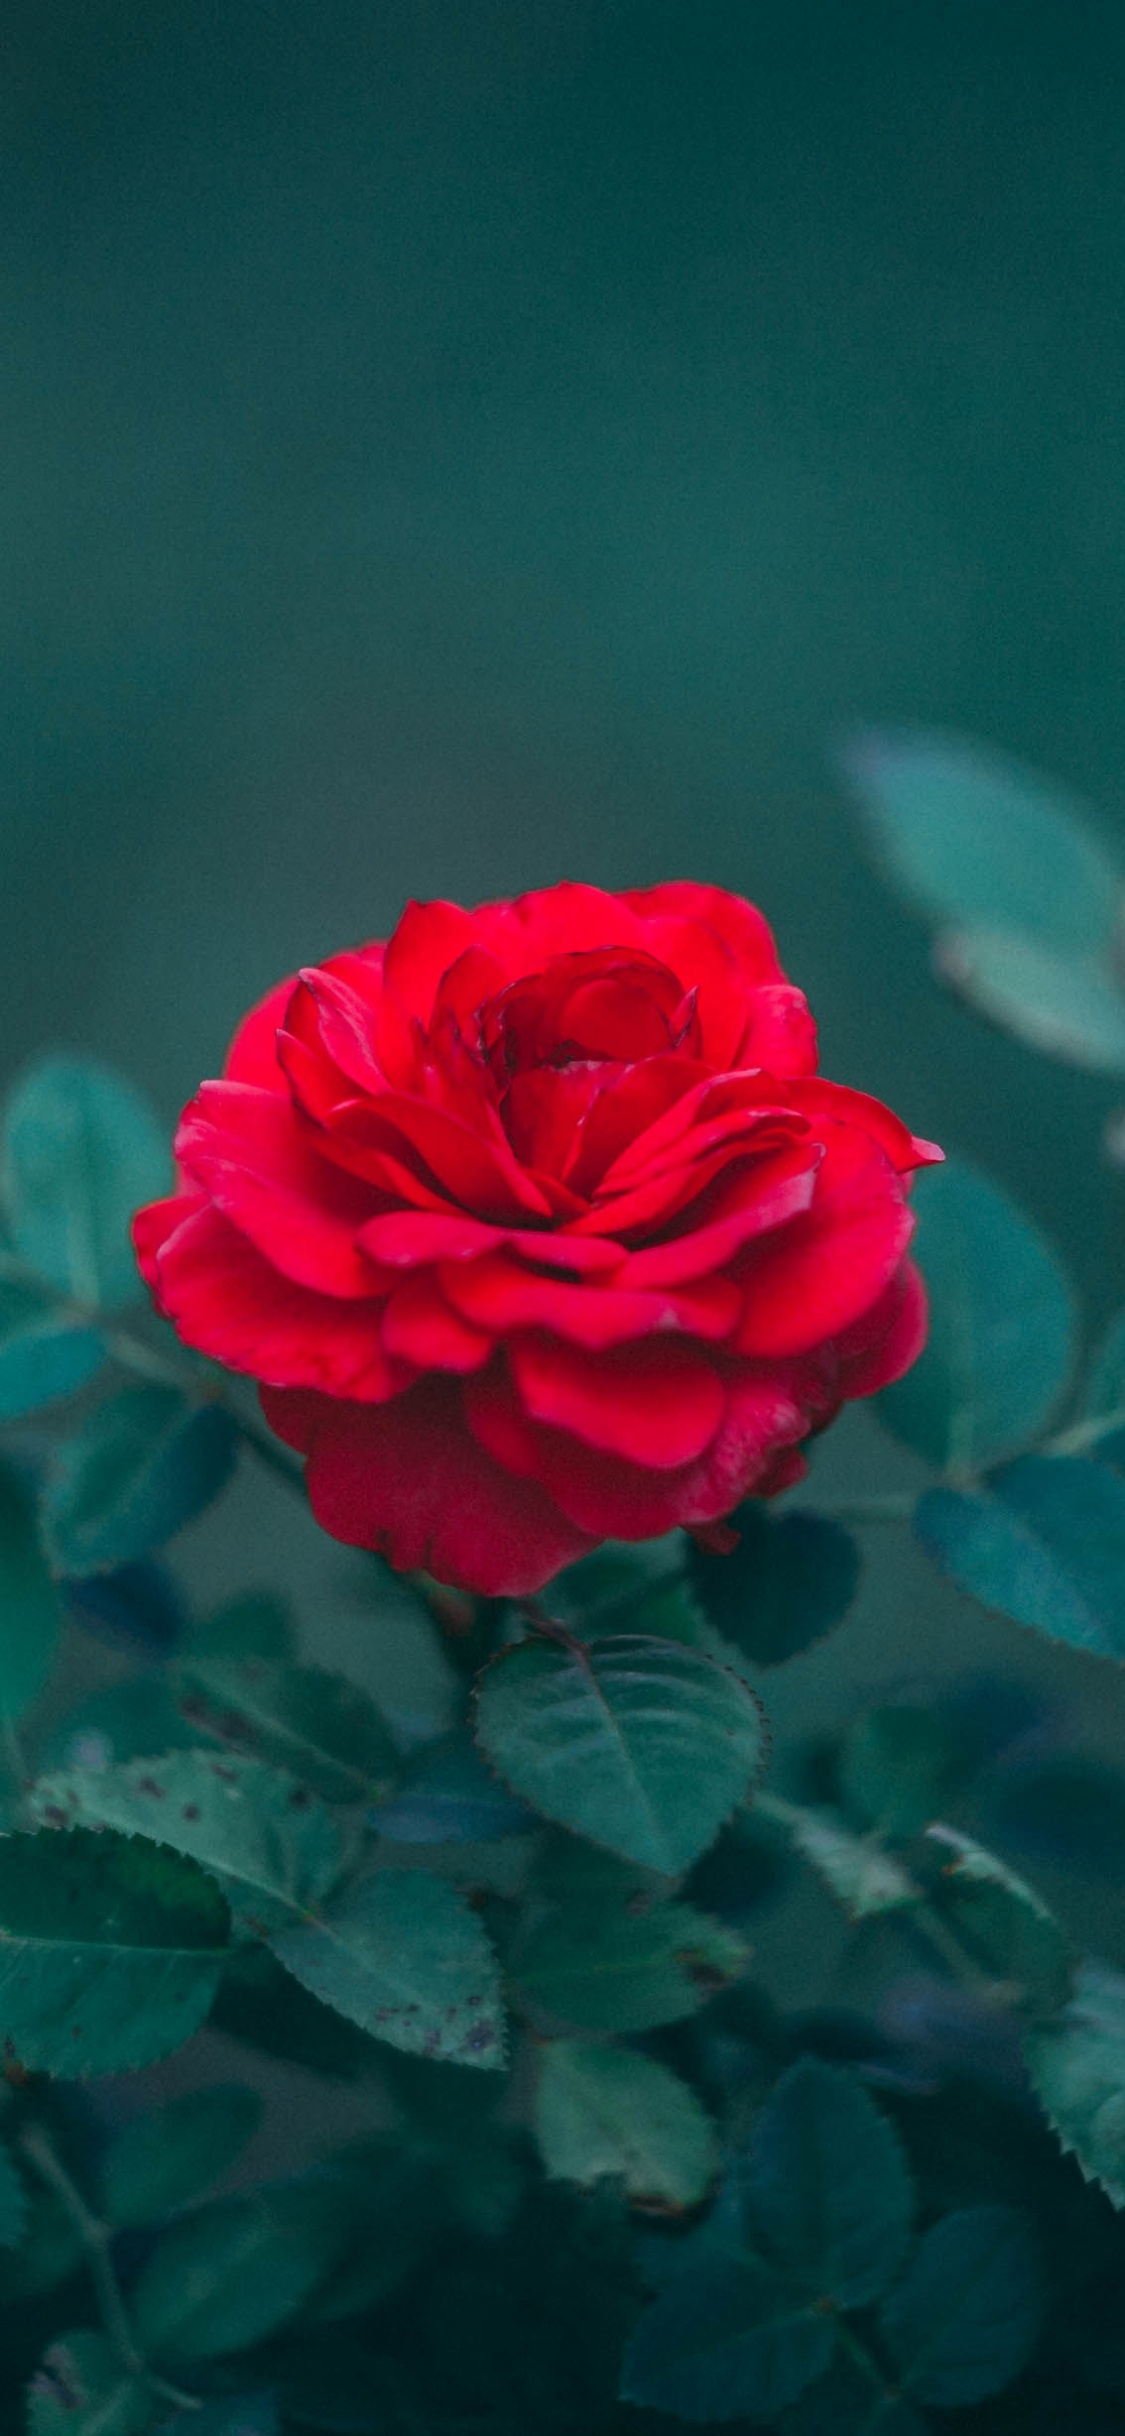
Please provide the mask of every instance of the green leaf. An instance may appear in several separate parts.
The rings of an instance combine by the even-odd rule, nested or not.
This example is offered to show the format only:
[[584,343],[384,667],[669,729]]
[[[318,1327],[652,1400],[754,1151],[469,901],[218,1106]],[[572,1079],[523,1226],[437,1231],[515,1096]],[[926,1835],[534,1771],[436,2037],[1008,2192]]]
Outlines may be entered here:
[[882,2309],[882,2331],[909,2393],[920,2402],[944,2408],[971,2404],[1003,2389],[1020,2373],[1036,2344],[1042,2315],[1041,2275],[1030,2224],[1020,2211],[1004,2205],[972,2207],[944,2217],[925,2234],[903,2279]]
[[0,1719],[19,1720],[32,1705],[48,1682],[57,1649],[60,1623],[58,1600],[41,1552],[33,1505],[11,1474],[0,1470]]
[[84,1325],[34,1285],[7,1281],[0,1265],[0,1422],[21,1418],[58,1399],[71,1395],[94,1378],[106,1359],[104,1342],[96,1330]]
[[875,1841],[858,1836],[830,1812],[799,1807],[772,1795],[759,1795],[751,1812],[784,1827],[794,1846],[854,1922],[904,1908],[919,1900],[920,1893],[898,1862]]
[[139,2436],[152,2425],[153,2397],[144,2379],[125,2372],[105,2334],[81,2328],[52,2342],[27,2391],[27,2436]]
[[731,1928],[686,1904],[663,1901],[640,1913],[595,1900],[553,1910],[526,1930],[508,1956],[509,1975],[533,2012],[589,2030],[644,2031],[690,2016],[743,1971],[750,1949]]
[[193,1659],[240,1659],[257,1658],[279,1662],[297,1657],[297,1638],[292,1616],[285,1602],[270,1591],[245,1593],[226,1602],[192,1627],[188,1655]]
[[320,2191],[308,2183],[217,2200],[176,2221],[161,2234],[133,2288],[132,2315],[137,2344],[148,2357],[175,2366],[243,2350],[262,2340],[293,2316],[335,2262],[346,2230],[346,2192],[337,2206],[318,2204]]
[[826,2316],[800,2306],[766,2267],[748,2256],[742,2260],[727,2257],[677,2276],[642,2315],[626,2351],[621,2390],[622,2399],[694,2422],[772,2420],[829,2366],[835,2346],[835,2331]]
[[1125,1072],[1125,1000],[1108,951],[1099,956],[1074,950],[1060,952],[1025,934],[991,927],[948,932],[936,942],[934,960],[937,974],[975,1010],[1032,1049],[1092,1072]]
[[64,1773],[80,1769],[101,1770],[150,1753],[199,1747],[199,1737],[183,1722],[172,1696],[164,1670],[128,1677],[95,1691],[53,1723],[39,1750],[39,1770]]
[[481,1843],[538,1830],[539,1822],[532,1811],[511,1796],[486,1767],[467,1730],[463,1729],[423,1748],[407,1765],[391,1798],[379,1807],[374,1822],[382,1836],[401,1843]]
[[587,2186],[607,2178],[621,2181],[633,2204],[662,2213],[690,2209],[703,2199],[717,2172],[718,2154],[713,2124],[693,2091],[670,2070],[646,2056],[611,2047],[556,2040],[543,2051],[534,2109],[534,2129],[548,2174]]
[[875,2361],[862,2367],[840,2350],[826,2373],[783,2413],[778,2425],[781,2436],[925,2436],[928,2425],[902,2396],[884,2391]]
[[1094,1362],[1087,1388],[1081,1419],[1093,1426],[1107,1422],[1114,1416],[1120,1416],[1120,1426],[1099,1436],[1096,1441],[1096,1451],[1101,1460],[1121,1465],[1125,1460],[1125,1315],[1123,1311],[1112,1323],[1103,1338]]
[[95,1062],[52,1056],[35,1065],[17,1085],[6,1106],[0,1136],[0,1189],[15,1249],[37,1274],[74,1301],[92,1308],[110,1308],[142,1294],[128,1229],[135,1209],[171,1189],[171,1163],[166,1136],[146,1102],[128,1083]]
[[1025,1456],[1013,1462],[972,1492],[938,1488],[923,1495],[915,1514],[915,1535],[940,1569],[983,1605],[1070,1646],[1107,1657],[1125,1658],[1125,1482],[1108,1468],[1082,1458]]
[[678,1875],[706,1848],[736,1804],[746,1798],[763,1760],[764,1734],[760,1708],[744,1682],[700,1653],[674,1642],[624,1634],[597,1641],[588,1649],[532,1637],[494,1659],[479,1681],[476,1718],[477,1740],[506,1783],[551,1820],[667,1876]]
[[1125,884],[1113,858],[1089,824],[1088,810],[1068,793],[1007,758],[954,736],[909,729],[896,733],[865,732],[853,739],[843,762],[892,879],[923,912],[944,922],[1021,932],[1061,951],[1093,951],[1110,945],[1116,928]]
[[69,2078],[137,2069],[181,2046],[206,2017],[218,1982],[228,1930],[227,1907],[218,1891],[199,1871],[167,1850],[126,1836],[78,1832],[11,1835],[0,1840],[0,2019],[8,2049],[26,2067]]
[[964,1755],[948,1717],[931,1707],[904,1703],[888,1703],[864,1713],[845,1733],[837,1759],[840,1790],[846,1803],[866,1825],[893,1839],[909,1839],[945,1806],[964,1772]]
[[341,1837],[331,1814],[296,1780],[257,1761],[198,1749],[139,1759],[102,1771],[82,1770],[41,1779],[30,1795],[36,1816],[49,1824],[103,1826],[158,1839],[217,1877],[241,1914],[260,1930],[316,1908],[336,1878],[342,1861]]
[[1025,2054],[1034,2089],[1064,2150],[1075,2157],[1086,2179],[1098,2182],[1117,2208],[1125,2208],[1125,1976],[1100,1961],[1086,1959],[1077,1967],[1071,1999],[1054,2019],[1026,2035]]
[[179,1668],[182,1713],[194,1727],[231,1747],[284,1766],[329,1802],[350,1803],[375,1800],[389,1785],[399,1767],[397,1749],[370,1696],[343,1677],[320,1668],[254,1656],[201,1658],[188,1654]]
[[918,1222],[914,1249],[926,1280],[930,1309],[929,1333],[923,1353],[906,1377],[877,1397],[877,1413],[898,1438],[945,1470],[976,1472],[1031,1441],[1046,1424],[1070,1377],[1075,1352],[1075,1312],[1070,1285],[1049,1245],[1034,1226],[997,1187],[965,1162],[949,1160],[920,1177],[915,1197]]
[[271,1944],[280,1961],[312,1993],[372,2035],[410,2053],[489,2068],[504,2063],[504,2028],[498,1963],[478,1917],[447,1882],[423,1871],[386,1870],[341,1894],[315,1923],[275,1934]]
[[78,1577],[137,1560],[165,1543],[212,1502],[229,1479],[236,1457],[236,1435],[231,1417],[216,1404],[194,1405],[176,1389],[146,1384],[125,1389],[97,1407],[78,1432],[57,1454],[44,1498],[43,1519],[48,1552],[56,1571]]
[[27,2193],[22,2179],[9,2150],[0,2145],[0,2248],[13,2249],[19,2246],[27,2226],[28,2208]]
[[262,2111],[261,2099],[254,2090],[236,2084],[189,2091],[137,2116],[112,2138],[100,2162],[101,2216],[114,2227],[146,2225],[181,2208],[231,2168],[258,2128]]
[[687,1562],[691,1584],[711,1624],[757,1666],[779,1665],[823,1639],[844,1618],[857,1592],[861,1562],[858,1544],[840,1524],[814,1513],[794,1512],[776,1519],[752,1501],[738,1508],[729,1520],[740,1533],[739,1545],[727,1556],[710,1555],[689,1541]]
[[994,1854],[946,1825],[930,1827],[929,1839],[951,1857],[943,1863],[943,1910],[951,1920],[960,1943],[966,1947],[980,1967],[1009,1989],[1013,1999],[1035,2014],[1051,2014],[1066,2002],[1072,1984],[1069,1946],[1052,1914],[1030,1887]]
[[25,2221],[18,2248],[0,2250],[0,2306],[11,2308],[37,2298],[73,2277],[82,2260],[81,2240],[70,2217],[56,2194],[35,2178],[29,2182],[25,2195]]
[[256,2050],[329,2077],[353,2080],[373,2071],[381,2058],[370,2038],[332,2009],[318,2001],[286,1971],[267,1948],[256,1943],[233,1948],[211,2013],[211,2025]]
[[813,2056],[804,2056],[782,2076],[760,2116],[748,2151],[745,2188],[752,2224],[773,2265],[803,2294],[848,2308],[864,2307],[887,2289],[904,2258],[913,2222],[914,2196],[905,2157],[892,2126],[852,2075]]

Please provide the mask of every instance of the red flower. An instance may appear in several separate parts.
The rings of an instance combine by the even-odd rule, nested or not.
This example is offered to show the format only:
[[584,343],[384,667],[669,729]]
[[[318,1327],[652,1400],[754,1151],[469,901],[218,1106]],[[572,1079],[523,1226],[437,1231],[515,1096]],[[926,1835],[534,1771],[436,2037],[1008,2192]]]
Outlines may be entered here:
[[528,1593],[606,1536],[634,1539],[717,1522],[749,1493],[772,1494],[803,1475],[799,1445],[849,1398],[872,1393],[908,1367],[925,1337],[923,1292],[909,1261],[905,1171],[941,1155],[865,1094],[815,1079],[815,1030],[802,994],[785,980],[766,921],[749,903],[714,888],[680,883],[615,896],[569,883],[470,911],[449,903],[410,904],[390,941],[338,956],[275,989],[238,1030],[222,1081],[203,1083],[176,1136],[183,1189],[136,1217],[138,1260],[160,1307],[190,1346],[258,1380],[268,1421],[307,1457],[310,1502],[329,1533],[486,1593]]

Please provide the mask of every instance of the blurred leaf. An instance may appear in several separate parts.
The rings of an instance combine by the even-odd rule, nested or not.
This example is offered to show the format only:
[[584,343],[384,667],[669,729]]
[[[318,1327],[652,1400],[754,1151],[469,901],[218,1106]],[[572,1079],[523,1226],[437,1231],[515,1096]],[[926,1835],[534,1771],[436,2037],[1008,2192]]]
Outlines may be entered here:
[[886,2291],[902,2262],[910,2237],[915,2206],[911,2178],[896,2132],[856,2079],[849,2073],[807,2054],[784,2073],[759,2116],[747,2155],[744,2186],[751,2225],[774,2266],[802,2293],[849,2309],[867,2305]]
[[1125,1879],[1125,1777],[1088,1756],[1077,1753],[1009,1768],[993,1784],[990,1809],[1001,1842],[1016,1842],[1043,1864],[1067,1869],[1119,1886]]
[[27,2226],[28,2210],[27,2194],[23,2180],[8,2149],[0,2145],[0,2249],[13,2249],[19,2246]]
[[27,2398],[27,2436],[138,2436],[152,2425],[153,2397],[145,2381],[125,2372],[105,2334],[81,2328],[53,2340],[31,2382]]
[[79,1769],[104,1769],[147,1754],[196,1747],[200,1741],[180,1716],[163,1673],[130,1677],[94,1692],[55,1721],[39,1748],[39,1770],[66,1773]]
[[949,1717],[933,1707],[905,1703],[889,1703],[866,1712],[845,1731],[837,1760],[840,1788],[846,1802],[864,1823],[892,1839],[908,1839],[944,1807],[963,1774],[963,1753]]
[[836,2344],[835,2330],[826,2316],[800,2306],[766,2267],[749,2256],[744,2259],[724,2258],[675,2277],[643,2314],[625,2353],[621,2398],[694,2422],[772,2420],[828,2367]]
[[668,1875],[677,1875],[709,1844],[735,1805],[746,1797],[763,1761],[762,1715],[750,1691],[736,1676],[699,1653],[674,1642],[624,1635],[596,1642],[588,1649],[532,1637],[494,1659],[479,1680],[476,1716],[477,1739],[505,1781],[546,1816],[624,1856]]
[[899,2395],[885,2393],[875,2381],[877,2373],[874,2361],[869,2369],[860,2366],[841,2350],[825,2375],[780,2416],[779,2436],[924,2436],[927,2425],[908,2401]]
[[1064,2150],[1075,2157],[1086,2179],[1098,2182],[1117,2208],[1125,2208],[1125,1976],[1098,1960],[1086,1959],[1077,1968],[1070,2000],[1056,2018],[1027,2034],[1024,2051],[1035,2091]]
[[1125,1072],[1125,999],[1108,952],[1100,957],[1075,950],[1062,953],[1034,938],[998,928],[953,930],[937,940],[933,959],[938,976],[980,1014],[1034,1050],[1087,1070],[1111,1073]]
[[931,1312],[926,1348],[907,1376],[878,1396],[876,1411],[896,1436],[943,1469],[971,1473],[1032,1440],[1047,1422],[1071,1374],[1075,1347],[1075,1313],[1070,1285],[1052,1250],[1031,1222],[997,1187],[965,1162],[949,1160],[920,1177],[914,1200],[918,1223],[914,1249],[926,1281]]
[[859,1836],[829,1812],[797,1806],[772,1795],[757,1797],[751,1816],[759,1814],[785,1828],[799,1854],[814,1869],[854,1922],[905,1907],[918,1900],[920,1893],[896,1860],[876,1842]]
[[409,2052],[489,2068],[503,2065],[504,2029],[498,1964],[486,1933],[474,1913],[448,1882],[423,1872],[387,1869],[339,1896],[314,1923],[277,1933],[271,1941],[278,1957],[306,1988],[371,2034]]
[[57,1572],[78,1576],[129,1563],[162,1545],[209,1505],[228,1481],[236,1458],[236,1435],[231,1417],[216,1404],[194,1405],[176,1389],[147,1385],[127,1388],[97,1407],[77,1434],[57,1453],[44,1498],[43,1521],[49,1555]]
[[669,1580],[674,1589],[679,1578],[659,1543],[624,1544],[609,1542],[563,1570],[550,1584],[551,1614],[581,1637],[588,1629],[622,1631],[630,1628],[626,1620],[650,1592]]
[[123,1649],[131,1656],[164,1657],[176,1647],[182,1635],[185,1619],[182,1598],[166,1567],[148,1559],[118,1566],[109,1571],[62,1581],[61,1589],[69,1619],[112,1647]]
[[374,1799],[397,1771],[398,1757],[392,1737],[369,1696],[345,1678],[323,1669],[251,1655],[234,1658],[185,1656],[180,1666],[181,1708],[189,1723],[225,1744],[286,1767],[329,1802],[350,1803]]
[[188,2091],[136,2116],[113,2137],[103,2155],[100,2168],[101,2215],[113,2227],[146,2225],[180,2209],[228,2171],[259,2127],[263,2102],[254,2090],[235,2084]]
[[620,2180],[635,2205],[661,2213],[682,2211],[698,2205],[716,2175],[718,2156],[714,2127],[694,2092],[666,2067],[641,2054],[616,2048],[561,2040],[550,2043],[542,2052],[534,2106],[534,2128],[548,2174],[587,2186],[606,2178]]
[[326,2176],[340,2214],[344,2246],[329,2275],[302,2311],[302,2326],[337,2324],[343,2319],[383,2307],[413,2274],[438,2221],[438,2184],[431,2160],[409,2136],[396,2130],[347,2151],[331,2163]]
[[373,1821],[382,1837],[408,1844],[483,1842],[539,1829],[539,1821],[526,1805],[514,1799],[489,1771],[466,1729],[423,1747],[406,1767],[391,1798],[379,1806]]
[[59,1605],[39,1544],[34,1508],[12,1475],[0,1470],[0,1719],[19,1720],[44,1690],[54,1662],[59,1634]]
[[223,1974],[211,2016],[212,2026],[254,2048],[315,2073],[350,2080],[372,2070],[379,2054],[369,2037],[302,1987],[265,1947],[250,1945],[234,1948]]
[[1125,1311],[1111,1324],[1100,1344],[1091,1372],[1080,1418],[1091,1423],[1101,1423],[1117,1413],[1122,1416],[1120,1429],[1097,1440],[1096,1453],[1101,1460],[1121,1465],[1125,1460]]
[[50,1824],[106,1826],[160,1840],[218,1877],[238,1909],[262,1929],[316,1907],[334,1881],[343,1856],[339,1833],[331,1814],[296,1780],[257,1761],[198,1749],[139,1759],[102,1771],[82,1770],[41,1779],[31,1794],[36,1816]]
[[217,1984],[228,1933],[227,1905],[207,1877],[168,1850],[118,1835],[50,1832],[0,1838],[0,2019],[8,2049],[24,2066],[68,2078],[138,2069],[180,2046],[206,2018]]
[[256,1658],[279,1662],[297,1657],[297,1638],[290,1611],[283,1600],[270,1591],[246,1593],[225,1602],[192,1627],[190,1635],[191,1658],[247,1659]]
[[748,1501],[729,1518],[740,1534],[739,1545],[727,1556],[710,1555],[689,1540],[687,1558],[690,1581],[711,1624],[732,1641],[757,1666],[779,1665],[825,1637],[845,1616],[857,1593],[861,1562],[858,1544],[840,1524],[813,1513],[793,1512],[777,1518]]
[[104,1343],[97,1331],[80,1323],[37,1286],[5,1279],[0,1253],[0,1422],[21,1418],[47,1404],[75,1393],[95,1376],[107,1358]]
[[1108,1468],[1082,1458],[1029,1456],[1018,1458],[971,1492],[938,1487],[922,1496],[915,1514],[915,1535],[940,1569],[981,1604],[1068,1645],[1108,1657],[1125,1658],[1125,1483]]
[[188,2363],[247,2349],[290,2319],[333,2264],[340,2251],[348,2201],[346,2190],[334,2195],[322,2185],[296,2184],[284,2188],[215,2200],[177,2220],[160,2235],[133,2288],[132,2315],[137,2342],[145,2354],[164,2364]]
[[73,2223],[56,2194],[35,2178],[29,2180],[25,2193],[25,2220],[18,2249],[0,2248],[0,2307],[19,2307],[51,2291],[74,2275],[82,2259],[82,2245]]
[[167,1192],[171,1185],[171,1161],[167,1138],[146,1101],[124,1080],[94,1061],[48,1056],[27,1072],[6,1103],[0,1137],[0,1188],[15,1249],[31,1268],[62,1293],[85,1307],[110,1308],[143,1294],[129,1235],[130,1221],[138,1206]]
[[1037,1895],[995,1855],[946,1825],[930,1827],[929,1839],[953,1857],[943,1863],[942,1909],[952,1921],[958,1939],[984,1971],[1011,1989],[1017,2000],[1035,2014],[1049,2014],[1065,2003],[1071,1988],[1071,1965],[1068,1945],[1056,1921]]
[[999,2205],[969,2208],[944,2217],[924,2235],[902,2281],[884,2305],[881,2316],[883,2334],[901,2372],[905,2388],[917,2401],[945,2408],[973,2403],[1002,2390],[1020,2373],[1036,2344],[1042,2315],[1041,2273],[1029,2222],[1019,2210]]
[[863,732],[854,738],[842,758],[891,877],[921,911],[945,923],[1020,932],[1061,951],[1093,952],[1110,944],[1117,926],[1125,882],[1078,800],[1013,761],[954,736],[909,729],[893,733]]
[[554,1910],[525,1931],[508,1956],[508,1968],[518,1990],[537,2012],[590,2030],[645,2031],[691,2015],[742,1972],[750,1956],[745,1942],[722,1923],[684,1903],[662,1902],[638,1913],[594,1901]]
[[279,2436],[280,2427],[277,2402],[270,2393],[248,2393],[227,2397],[181,2413],[161,2423],[155,2436]]

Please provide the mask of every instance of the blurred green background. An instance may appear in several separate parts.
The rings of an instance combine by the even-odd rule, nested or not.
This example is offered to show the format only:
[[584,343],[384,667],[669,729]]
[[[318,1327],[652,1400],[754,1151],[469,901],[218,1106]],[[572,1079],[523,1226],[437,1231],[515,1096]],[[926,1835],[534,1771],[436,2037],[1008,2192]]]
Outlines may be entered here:
[[1117,0],[1020,7],[969,0],[207,0],[19,0],[5,12],[2,403],[5,1064],[56,1038],[122,1059],[171,1109],[218,1060],[237,1012],[282,970],[388,926],[409,894],[486,895],[569,874],[622,884],[688,871],[756,894],[821,1015],[828,1069],[887,1093],[920,1128],[983,1154],[1037,1207],[1097,1285],[1116,1236],[1090,1168],[1105,1088],[1034,1061],[934,997],[921,932],[862,867],[829,759],[835,733],[859,719],[935,722],[972,731],[1086,788],[1120,825],[1125,547],[1125,389],[1121,377],[1125,151],[1125,18]]
[[[977,1157],[1040,1216],[1101,1314],[1125,1299],[1125,1212],[1097,1151],[1114,1086],[1032,1057],[936,993],[923,931],[864,864],[831,754],[856,721],[947,725],[1019,754],[1092,796],[1110,830],[1124,831],[1125,435],[1125,11],[1111,0],[269,0],[9,0],[3,35],[0,451],[5,485],[1,928],[5,1067],[54,1042],[97,1051],[133,1072],[172,1118],[252,997],[287,969],[389,928],[408,895],[484,896],[572,875],[617,886],[683,873],[747,891],[765,906],[821,1020],[826,1070],[886,1095],[918,1129]],[[883,1539],[856,1624],[777,1688],[777,1708],[808,1725],[934,1658],[1035,1668],[1119,1743],[1125,1694],[984,1619]],[[322,1656],[356,1632],[315,1587],[338,1558],[263,1483],[246,1484],[191,1564],[208,1590],[262,1570],[260,1523],[307,1598]],[[912,1467],[861,1419],[827,1447],[819,1477],[894,1486]]]

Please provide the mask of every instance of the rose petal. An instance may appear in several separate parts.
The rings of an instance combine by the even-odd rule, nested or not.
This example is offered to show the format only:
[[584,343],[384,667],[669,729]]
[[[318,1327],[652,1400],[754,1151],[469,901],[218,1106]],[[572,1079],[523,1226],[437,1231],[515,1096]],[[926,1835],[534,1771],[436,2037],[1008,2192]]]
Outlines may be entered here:
[[594,1355],[545,1337],[518,1338],[508,1349],[512,1375],[528,1416],[578,1436],[590,1446],[628,1456],[639,1465],[668,1468],[693,1460],[709,1444],[723,1416],[723,1389],[713,1365],[676,1339],[646,1340],[617,1351]]
[[750,1249],[738,1266],[746,1294],[744,1318],[732,1341],[737,1352],[756,1358],[795,1355],[844,1333],[876,1303],[896,1271],[914,1227],[902,1185],[888,1159],[869,1137],[846,1126],[824,1126],[826,1152],[811,1210],[789,1227]]
[[716,1278],[677,1294],[619,1292],[611,1285],[569,1282],[535,1273],[500,1253],[469,1263],[441,1269],[443,1292],[466,1319],[496,1337],[517,1329],[541,1328],[588,1348],[604,1348],[657,1333],[678,1331],[717,1340],[730,1333],[739,1315],[742,1300],[737,1287]]
[[233,1036],[223,1068],[224,1078],[284,1092],[285,1082],[277,1060],[276,1036],[297,983],[293,976],[274,986],[245,1016]]
[[820,1146],[801,1145],[797,1150],[741,1161],[734,1175],[724,1175],[708,1200],[709,1217],[673,1239],[626,1255],[615,1282],[636,1290],[672,1285],[722,1269],[750,1241],[801,1214],[812,1204],[821,1154]]
[[944,1155],[936,1145],[914,1135],[879,1099],[857,1090],[821,1079],[795,1081],[786,1092],[791,1105],[805,1113],[816,1127],[822,1119],[857,1127],[877,1143],[899,1172],[942,1161]]
[[383,1345],[379,1300],[353,1301],[320,1294],[282,1278],[237,1228],[209,1205],[197,1206],[164,1240],[153,1260],[154,1289],[161,1308],[187,1344],[214,1360],[276,1386],[314,1387],[334,1396],[378,1400],[395,1394],[412,1376],[407,1366],[389,1360]]
[[204,1084],[184,1113],[176,1138],[176,1154],[184,1169],[282,1274],[323,1294],[363,1294],[372,1288],[370,1266],[355,1248],[355,1232],[370,1211],[369,1196],[315,1155],[288,1100],[245,1084],[218,1082]]
[[847,1398],[867,1397],[893,1383],[911,1367],[925,1344],[929,1307],[922,1277],[912,1261],[906,1260],[881,1300],[853,1333],[852,1339],[844,1338],[838,1348]]
[[395,1288],[383,1311],[383,1341],[387,1354],[421,1369],[466,1373],[481,1367],[494,1350],[491,1337],[470,1326],[448,1303],[431,1274],[415,1274]]
[[466,1426],[459,1382],[431,1377],[382,1408],[308,1399],[287,1413],[286,1399],[267,1395],[262,1404],[272,1425],[308,1451],[308,1490],[314,1513],[324,1529],[345,1543],[376,1550],[402,1571],[421,1567],[440,1580],[489,1596],[528,1596],[594,1545],[590,1537],[567,1520],[538,1482],[518,1478],[491,1457]]

